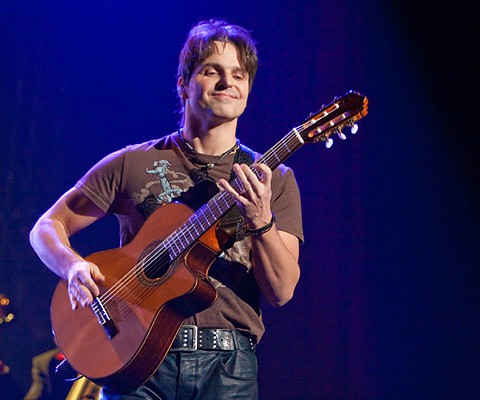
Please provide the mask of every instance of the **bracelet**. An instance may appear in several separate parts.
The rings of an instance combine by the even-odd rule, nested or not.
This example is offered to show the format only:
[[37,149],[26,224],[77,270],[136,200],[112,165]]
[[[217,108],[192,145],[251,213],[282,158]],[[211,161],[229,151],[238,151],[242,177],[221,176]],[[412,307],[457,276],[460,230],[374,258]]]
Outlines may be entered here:
[[273,213],[272,212],[272,217],[269,223],[257,229],[247,229],[247,231],[250,235],[254,236],[258,236],[262,235],[267,232],[271,229],[275,221],[275,217]]

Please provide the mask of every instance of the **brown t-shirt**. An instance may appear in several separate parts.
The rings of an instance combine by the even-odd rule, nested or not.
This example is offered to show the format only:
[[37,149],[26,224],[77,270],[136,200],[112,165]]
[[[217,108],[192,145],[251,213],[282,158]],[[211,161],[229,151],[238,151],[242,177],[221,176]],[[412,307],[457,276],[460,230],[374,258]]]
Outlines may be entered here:
[[[116,215],[120,225],[120,245],[125,244],[132,240],[147,218],[155,209],[176,199],[195,186],[198,174],[192,175],[192,171],[199,170],[199,166],[194,164],[195,160],[190,157],[179,137],[177,132],[160,139],[124,148],[105,157],[77,182],[76,187],[102,210]],[[265,330],[259,305],[259,291],[251,270],[251,239],[247,236],[220,255],[209,271],[209,278],[218,291],[218,298],[212,306],[190,318],[186,323],[193,323],[200,327],[237,329],[259,341]],[[298,188],[292,170],[282,164],[274,170],[272,181],[272,210],[276,217],[277,229],[293,234],[303,241],[300,199]],[[235,155],[232,153],[208,171],[208,178],[216,181],[221,178],[229,179]],[[202,162],[213,163],[218,160],[218,156],[196,155]],[[255,158],[259,159],[259,154],[255,153]]]

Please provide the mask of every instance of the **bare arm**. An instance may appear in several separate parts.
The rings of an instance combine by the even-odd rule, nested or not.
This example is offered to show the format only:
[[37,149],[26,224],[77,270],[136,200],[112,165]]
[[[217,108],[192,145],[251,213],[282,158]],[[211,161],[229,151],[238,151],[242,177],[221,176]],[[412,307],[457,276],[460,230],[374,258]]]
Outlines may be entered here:
[[102,282],[104,278],[96,265],[86,261],[71,247],[69,238],[74,234],[90,225],[106,214],[78,190],[78,189],[74,188],[63,195],[37,222],[30,233],[30,243],[37,254],[46,266],[61,278],[68,282],[68,290],[73,310],[79,306],[87,306],[99,292],[97,284]]
[[[286,232],[278,231],[274,223],[270,230],[262,235],[252,236],[253,269],[257,283],[268,302],[273,306],[281,306],[287,303],[292,297],[300,276],[300,271],[298,263],[299,251],[299,245],[298,238]],[[260,181],[247,165],[235,165],[234,170],[246,189],[244,193],[237,193],[226,180],[220,180],[220,185],[234,196],[243,215],[251,229],[257,229],[269,223],[272,217],[270,206],[271,192],[271,170],[263,164],[257,164],[256,168],[264,175]]]
[[298,238],[286,232],[279,231],[274,226],[270,231],[260,236],[252,238],[253,260],[255,278],[265,297],[272,306],[281,306],[285,304],[293,297],[294,291],[300,276],[300,270],[298,264],[299,245]]

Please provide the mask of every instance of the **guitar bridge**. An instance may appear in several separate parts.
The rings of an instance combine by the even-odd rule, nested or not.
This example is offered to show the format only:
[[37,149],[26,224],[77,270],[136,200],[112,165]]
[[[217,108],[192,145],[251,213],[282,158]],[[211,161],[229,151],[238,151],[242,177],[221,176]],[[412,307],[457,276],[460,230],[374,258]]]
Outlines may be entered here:
[[91,304],[92,311],[93,311],[99,323],[104,329],[110,340],[118,333],[118,329],[116,327],[114,323],[101,301],[97,296]]

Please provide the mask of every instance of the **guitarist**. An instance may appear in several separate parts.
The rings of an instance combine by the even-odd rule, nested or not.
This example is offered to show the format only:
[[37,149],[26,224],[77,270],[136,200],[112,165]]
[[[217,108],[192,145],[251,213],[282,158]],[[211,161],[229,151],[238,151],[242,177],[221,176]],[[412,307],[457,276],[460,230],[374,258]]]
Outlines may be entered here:
[[[193,191],[197,187],[214,187],[229,191],[237,204],[221,223],[236,227],[229,245],[209,270],[209,279],[218,292],[218,297],[211,307],[190,317],[180,331],[164,361],[149,381],[131,393],[119,395],[104,390],[103,399],[153,398],[158,399],[228,399],[257,399],[257,362],[254,350],[265,330],[260,309],[260,294],[274,307],[282,306],[292,298],[300,274],[298,262],[299,244],[303,239],[299,191],[292,170],[281,164],[273,173],[265,164],[254,164],[258,175],[247,166],[260,156],[241,144],[236,137],[237,120],[244,112],[257,69],[257,51],[249,32],[243,28],[216,19],[198,23],[189,33],[180,55],[177,86],[182,112],[181,128],[176,132],[157,140],[124,148],[106,157],[97,164],[53,205],[36,223],[30,236],[32,246],[46,266],[68,283],[68,291],[72,308],[87,307],[99,293],[98,285],[106,279],[98,266],[86,261],[70,246],[69,237],[108,214],[116,214],[120,225],[120,245],[126,244],[134,237],[150,214],[157,208],[184,197],[203,202],[198,196],[210,190]],[[203,338],[201,348],[191,352],[190,343],[193,334]],[[230,183],[235,174],[241,182],[242,189],[236,190]]]

